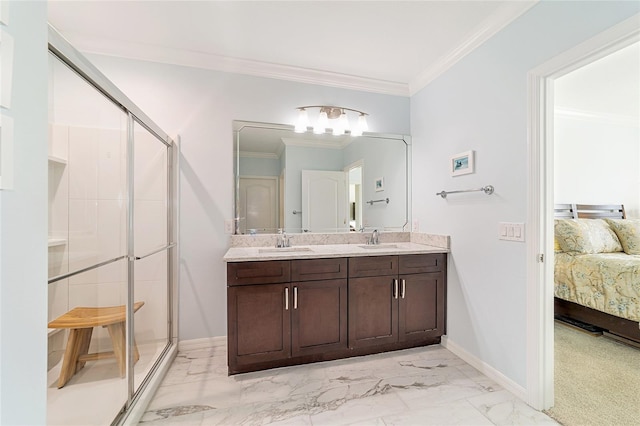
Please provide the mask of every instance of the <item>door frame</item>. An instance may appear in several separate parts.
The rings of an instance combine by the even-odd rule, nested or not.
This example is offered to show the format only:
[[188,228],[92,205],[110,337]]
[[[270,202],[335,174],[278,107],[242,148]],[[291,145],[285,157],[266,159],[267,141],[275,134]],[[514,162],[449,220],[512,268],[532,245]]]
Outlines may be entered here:
[[553,277],[553,248],[554,160],[553,83],[555,79],[636,42],[640,41],[640,28],[638,24],[640,14],[636,14],[605,31],[562,53],[529,72],[527,77],[528,83],[528,203],[526,236],[527,242],[527,337],[526,341],[527,367],[527,403],[538,410],[548,409],[554,405],[554,352],[553,305],[554,300]]

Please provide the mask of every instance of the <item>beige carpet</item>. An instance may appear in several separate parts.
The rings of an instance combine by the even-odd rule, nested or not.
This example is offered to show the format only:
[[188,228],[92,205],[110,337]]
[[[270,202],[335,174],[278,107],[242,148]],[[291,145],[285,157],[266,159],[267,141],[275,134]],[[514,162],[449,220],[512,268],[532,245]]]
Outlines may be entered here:
[[565,426],[607,426],[640,425],[640,349],[632,347],[603,336],[594,336],[557,322],[555,328],[555,406],[546,413]]

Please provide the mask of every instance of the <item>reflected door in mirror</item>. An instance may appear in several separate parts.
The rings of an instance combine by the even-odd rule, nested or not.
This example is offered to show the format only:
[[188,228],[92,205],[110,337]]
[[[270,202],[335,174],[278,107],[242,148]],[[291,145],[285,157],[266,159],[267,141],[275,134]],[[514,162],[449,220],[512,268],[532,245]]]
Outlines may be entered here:
[[240,193],[239,202],[240,232],[244,234],[254,231],[260,233],[266,232],[271,233],[278,229],[277,216],[277,207],[278,203],[277,196],[277,178],[262,177],[252,178],[245,178],[241,177],[239,181],[239,189]]
[[348,232],[347,182],[347,176],[345,172],[337,171],[318,171],[302,170],[302,227],[309,232]]

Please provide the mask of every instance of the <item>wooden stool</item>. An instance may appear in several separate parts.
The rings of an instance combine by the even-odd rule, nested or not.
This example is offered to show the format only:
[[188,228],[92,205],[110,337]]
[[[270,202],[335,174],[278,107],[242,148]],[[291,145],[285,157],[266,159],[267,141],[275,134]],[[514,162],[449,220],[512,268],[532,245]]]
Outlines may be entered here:
[[[81,370],[88,361],[115,357],[118,363],[121,377],[125,375],[126,364],[125,351],[126,344],[125,317],[125,306],[116,306],[112,307],[77,307],[48,323],[49,328],[59,329],[66,328],[70,329],[57,388],[62,388],[71,378],[74,374]],[[93,328],[98,326],[107,327],[113,346],[113,352],[107,352],[88,354]],[[134,338],[134,363],[139,359],[138,349]],[[145,302],[135,302],[134,307],[134,313],[143,306]]]

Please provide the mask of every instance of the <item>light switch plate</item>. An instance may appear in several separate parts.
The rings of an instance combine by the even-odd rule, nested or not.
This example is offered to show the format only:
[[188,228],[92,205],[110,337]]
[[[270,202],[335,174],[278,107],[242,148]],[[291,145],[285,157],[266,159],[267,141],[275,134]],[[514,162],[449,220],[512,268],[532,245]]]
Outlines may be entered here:
[[499,222],[498,238],[501,240],[525,242],[525,234],[524,223]]

